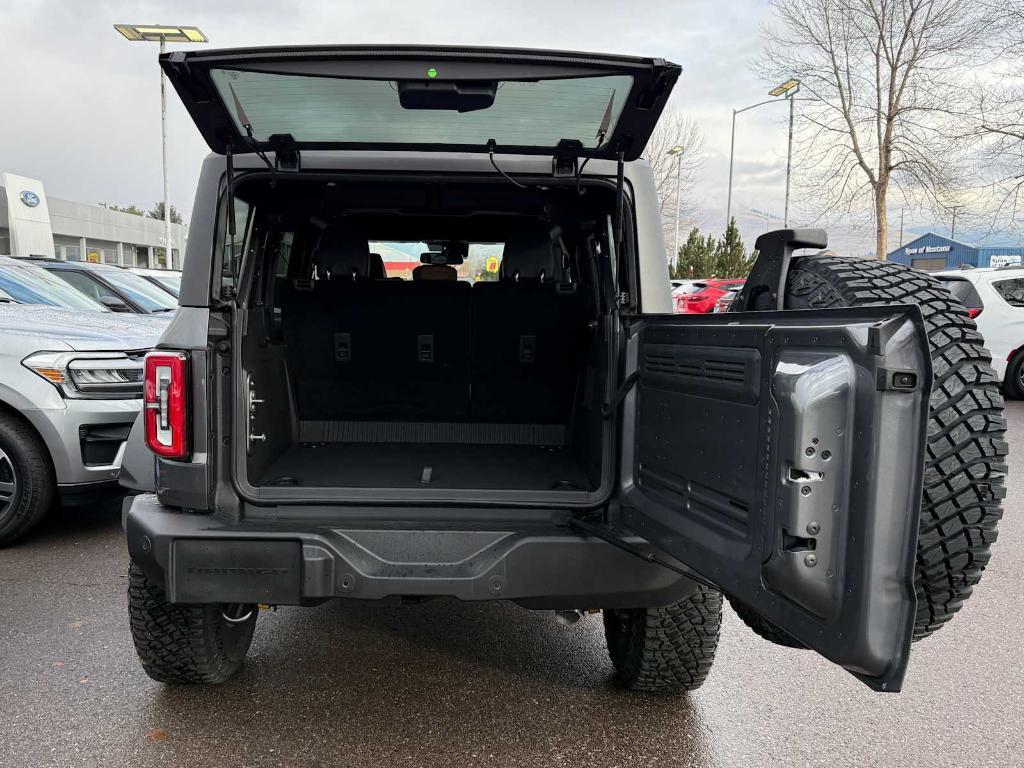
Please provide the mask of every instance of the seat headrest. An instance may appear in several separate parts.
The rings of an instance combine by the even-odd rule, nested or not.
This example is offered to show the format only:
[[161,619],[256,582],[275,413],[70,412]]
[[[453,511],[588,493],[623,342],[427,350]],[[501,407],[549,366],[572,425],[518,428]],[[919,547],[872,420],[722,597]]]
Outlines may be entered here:
[[313,255],[313,262],[317,269],[317,276],[322,279],[328,275],[333,279],[343,279],[357,277],[365,278],[370,276],[370,255],[367,239],[350,229],[337,225],[330,225],[323,230]]
[[457,281],[457,271],[454,267],[444,264],[422,264],[413,270],[412,275],[414,281]]
[[520,225],[509,235],[504,245],[502,259],[499,271],[499,278],[503,280],[538,280],[553,281],[559,279],[558,262],[554,245],[551,226],[540,221],[534,221]]
[[372,279],[387,279],[386,269],[382,258],[380,254],[371,252],[369,255],[369,277]]

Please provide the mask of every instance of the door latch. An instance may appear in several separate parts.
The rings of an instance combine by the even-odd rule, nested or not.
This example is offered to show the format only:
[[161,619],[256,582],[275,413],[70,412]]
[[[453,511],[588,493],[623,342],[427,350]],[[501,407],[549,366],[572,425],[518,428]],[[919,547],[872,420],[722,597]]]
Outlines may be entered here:
[[257,407],[265,402],[259,398],[258,399],[254,380],[251,374],[247,374],[247,427],[246,431],[247,439],[247,450],[251,452],[254,442],[265,442],[267,438],[265,433],[255,434],[255,422]]

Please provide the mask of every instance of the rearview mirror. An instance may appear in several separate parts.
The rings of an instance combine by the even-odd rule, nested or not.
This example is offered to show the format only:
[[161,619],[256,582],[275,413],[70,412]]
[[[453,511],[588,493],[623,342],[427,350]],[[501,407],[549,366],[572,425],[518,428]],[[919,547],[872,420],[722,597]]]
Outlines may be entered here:
[[398,91],[401,106],[406,109],[452,110],[466,112],[489,108],[494,102],[497,86],[496,81],[455,82],[449,81],[404,80],[398,82]]
[[100,296],[100,303],[112,311],[117,312],[131,312],[131,308],[122,300],[114,296]]

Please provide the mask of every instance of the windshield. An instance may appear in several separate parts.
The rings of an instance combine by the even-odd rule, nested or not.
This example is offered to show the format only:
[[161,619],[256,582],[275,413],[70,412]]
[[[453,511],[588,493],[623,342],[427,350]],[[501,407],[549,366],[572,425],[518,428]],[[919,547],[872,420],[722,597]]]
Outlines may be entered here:
[[180,295],[181,275],[150,275],[151,279],[157,283],[163,288],[171,293],[176,298]]
[[40,304],[78,310],[107,312],[106,308],[40,267],[28,264],[0,264],[0,290],[16,302],[28,304]]
[[452,109],[410,109],[402,106],[396,81],[284,75],[213,68],[209,74],[240,133],[245,134],[234,100],[236,96],[258,142],[266,141],[272,134],[291,134],[298,143],[435,144],[483,146],[492,138],[498,146],[555,147],[561,139],[578,139],[587,148],[597,147],[599,134],[612,135],[634,81],[631,75],[614,75],[523,81],[499,81],[492,105],[463,113]]
[[172,311],[177,309],[177,299],[168,292],[137,274],[121,269],[107,269],[102,272],[102,277],[116,289],[145,310],[149,312]]

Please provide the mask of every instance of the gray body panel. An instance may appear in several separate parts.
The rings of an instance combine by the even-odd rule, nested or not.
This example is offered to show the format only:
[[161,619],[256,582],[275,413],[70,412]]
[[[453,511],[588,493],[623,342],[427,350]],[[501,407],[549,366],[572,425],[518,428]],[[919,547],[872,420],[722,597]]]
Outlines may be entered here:
[[166,584],[170,601],[226,601],[301,604],[337,597],[365,600],[447,596],[469,601],[507,599],[535,608],[625,608],[639,604],[666,605],[680,600],[697,587],[690,579],[638,558],[602,540],[545,524],[425,523],[414,528],[366,522],[345,524],[291,519],[286,522],[267,520],[230,524],[208,515],[191,515],[161,506],[154,495],[141,495],[126,501],[125,526],[131,558],[157,583]]

